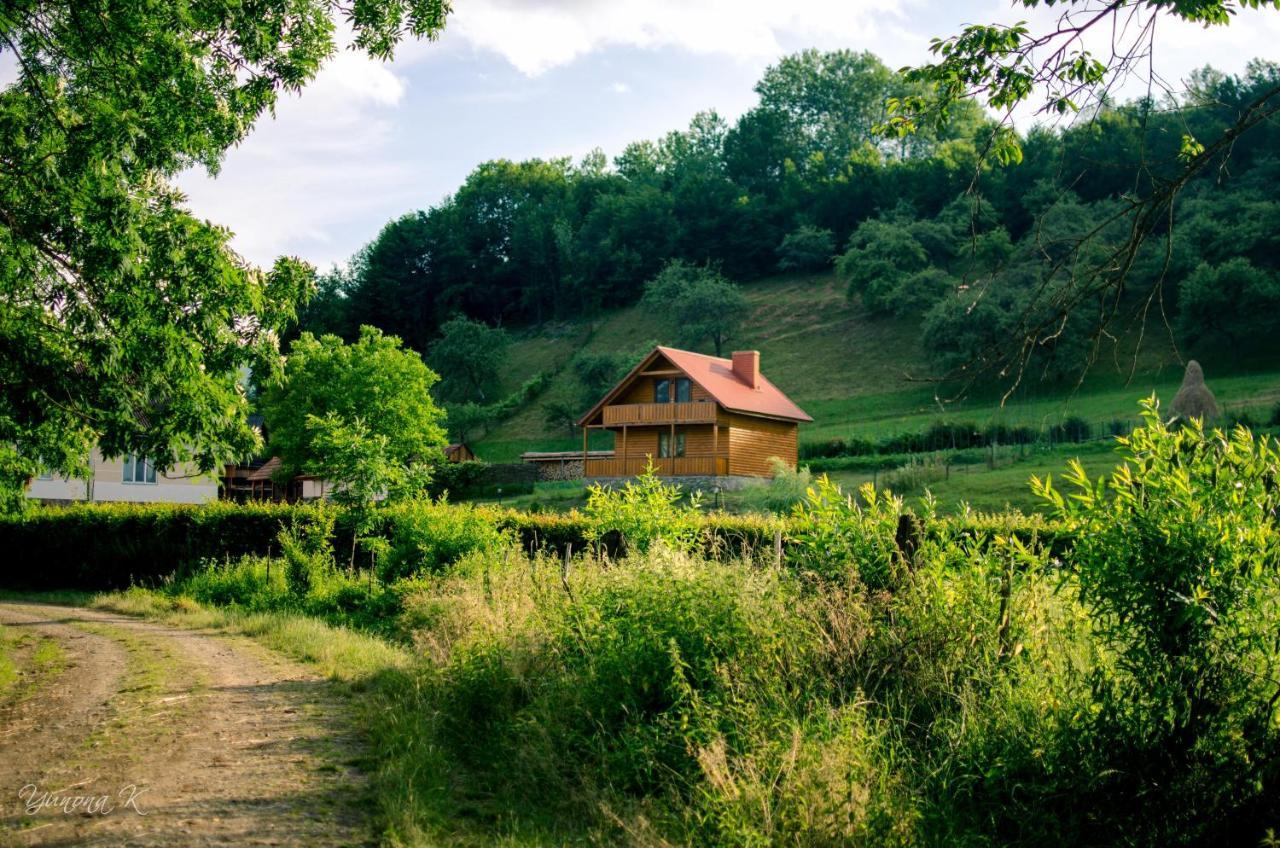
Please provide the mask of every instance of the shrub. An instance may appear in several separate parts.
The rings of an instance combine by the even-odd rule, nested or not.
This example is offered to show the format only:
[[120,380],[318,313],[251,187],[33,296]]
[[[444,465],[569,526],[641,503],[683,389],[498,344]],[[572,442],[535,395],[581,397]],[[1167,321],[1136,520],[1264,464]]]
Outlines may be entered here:
[[0,573],[0,581],[10,588],[47,589],[76,588],[94,590],[121,588],[134,583],[151,584],[201,561],[235,559],[245,555],[267,555],[277,549],[276,536],[280,528],[307,514],[311,507],[276,504],[237,504],[221,502],[202,506],[151,504],[79,504],[66,507],[37,507],[0,520],[0,549],[22,554],[8,558]]
[[1061,422],[1050,427],[1047,434],[1051,443],[1081,443],[1089,440],[1092,436],[1092,427],[1087,421],[1077,416],[1068,416]]
[[504,547],[510,543],[511,537],[498,527],[491,512],[465,504],[451,504],[442,498],[435,501],[422,501],[384,509],[383,522],[389,537],[388,551],[382,563],[382,576],[387,582],[425,572],[437,572],[454,563],[470,552]]
[[1280,511],[1280,451],[1271,439],[1256,440],[1248,430],[1206,432],[1196,419],[1175,430],[1163,424],[1154,397],[1143,404],[1143,426],[1121,441],[1130,456],[1109,478],[1092,481],[1075,461],[1066,477],[1076,491],[1066,498],[1047,481],[1034,484],[1065,521],[1075,539],[1066,558],[1099,638],[1116,655],[1117,663],[1100,670],[1095,686],[1100,703],[1091,727],[1112,768],[1095,788],[1133,816],[1154,842],[1240,843],[1255,840],[1280,811],[1280,773],[1264,765],[1280,755],[1280,727],[1276,720],[1276,673],[1280,666],[1280,648],[1275,641],[1275,616],[1280,610],[1280,533],[1275,520]]
[[776,251],[779,271],[814,271],[830,267],[835,255],[835,242],[833,233],[829,230],[809,225],[803,225],[786,235]]
[[313,513],[304,520],[282,527],[277,537],[285,564],[286,580],[290,592],[300,599],[310,593],[313,587],[323,581],[324,576],[334,569],[334,556],[331,542],[335,521],[334,513],[321,502]]
[[610,533],[618,533],[628,551],[646,552],[657,542],[673,550],[688,552],[694,549],[700,538],[700,522],[697,508],[701,499],[695,491],[688,504],[682,504],[683,494],[681,486],[663,484],[651,462],[643,474],[617,488],[610,489],[597,484],[590,487],[585,513],[589,521],[589,539],[593,542]]
[[784,512],[803,501],[812,483],[811,475],[808,468],[794,468],[776,457],[770,459],[772,477],[767,480],[754,481],[743,488],[740,493],[741,503],[748,509],[771,512]]
[[789,559],[799,569],[825,579],[846,579],[874,590],[887,587],[893,578],[896,551],[895,536],[902,507],[901,500],[868,484],[859,489],[859,499],[849,495],[824,475],[807,491],[805,501],[795,507],[792,516],[791,538],[793,545]]

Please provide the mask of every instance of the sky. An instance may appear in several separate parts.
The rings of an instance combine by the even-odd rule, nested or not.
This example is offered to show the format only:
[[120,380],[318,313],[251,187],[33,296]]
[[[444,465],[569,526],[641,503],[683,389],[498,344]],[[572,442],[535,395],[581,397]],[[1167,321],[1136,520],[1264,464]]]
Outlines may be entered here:
[[[454,11],[439,41],[402,44],[394,61],[382,64],[350,50],[340,51],[300,95],[285,97],[242,144],[229,151],[216,178],[197,170],[178,178],[194,212],[235,232],[233,246],[250,261],[266,266],[281,254],[300,256],[323,269],[346,260],[390,219],[437,204],[458,187],[473,168],[487,159],[580,156],[598,147],[612,158],[628,143],[685,127],[697,110],[714,109],[731,121],[756,102],[752,88],[767,66],[785,54],[808,47],[871,50],[893,68],[926,60],[929,38],[954,34],[964,23],[1030,20],[1033,26],[1051,21],[1051,13],[1015,8],[1006,0],[481,0],[454,0]],[[1205,63],[1238,74],[1254,55],[1280,60],[1280,12],[1242,12],[1230,27],[1210,30],[1164,19],[1157,25],[1157,70],[1174,82]]]

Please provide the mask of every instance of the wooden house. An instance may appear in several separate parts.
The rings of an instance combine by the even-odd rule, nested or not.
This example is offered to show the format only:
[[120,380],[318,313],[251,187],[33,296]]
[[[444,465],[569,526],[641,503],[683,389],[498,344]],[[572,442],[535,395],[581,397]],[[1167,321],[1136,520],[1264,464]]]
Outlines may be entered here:
[[[629,477],[643,472],[649,458],[662,476],[735,477],[766,477],[772,474],[771,458],[777,457],[794,468],[798,457],[798,424],[813,420],[760,372],[760,354],[755,351],[735,352],[727,359],[659,346],[649,354],[576,423],[583,428],[583,465],[585,478]],[[590,429],[610,430],[614,435],[614,450],[609,456],[586,450]]]

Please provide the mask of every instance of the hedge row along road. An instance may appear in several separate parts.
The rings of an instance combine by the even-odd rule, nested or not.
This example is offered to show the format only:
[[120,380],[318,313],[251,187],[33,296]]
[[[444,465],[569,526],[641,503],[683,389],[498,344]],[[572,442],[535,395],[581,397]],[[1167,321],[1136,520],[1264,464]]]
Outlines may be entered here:
[[0,602],[0,659],[8,663],[8,682],[0,691],[0,845],[305,845],[309,848],[368,843],[364,781],[351,765],[363,753],[337,689],[246,640],[211,632],[178,629],[91,609]]

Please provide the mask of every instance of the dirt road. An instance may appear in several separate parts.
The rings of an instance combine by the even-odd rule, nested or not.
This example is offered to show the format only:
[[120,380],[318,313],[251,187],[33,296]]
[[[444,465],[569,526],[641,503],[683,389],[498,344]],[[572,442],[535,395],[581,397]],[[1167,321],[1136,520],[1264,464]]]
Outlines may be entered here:
[[368,844],[366,784],[354,764],[363,753],[341,691],[243,638],[182,629],[89,609],[2,602],[0,624],[11,680],[0,692],[0,845],[31,846],[109,845],[114,846],[303,845],[310,847]]

